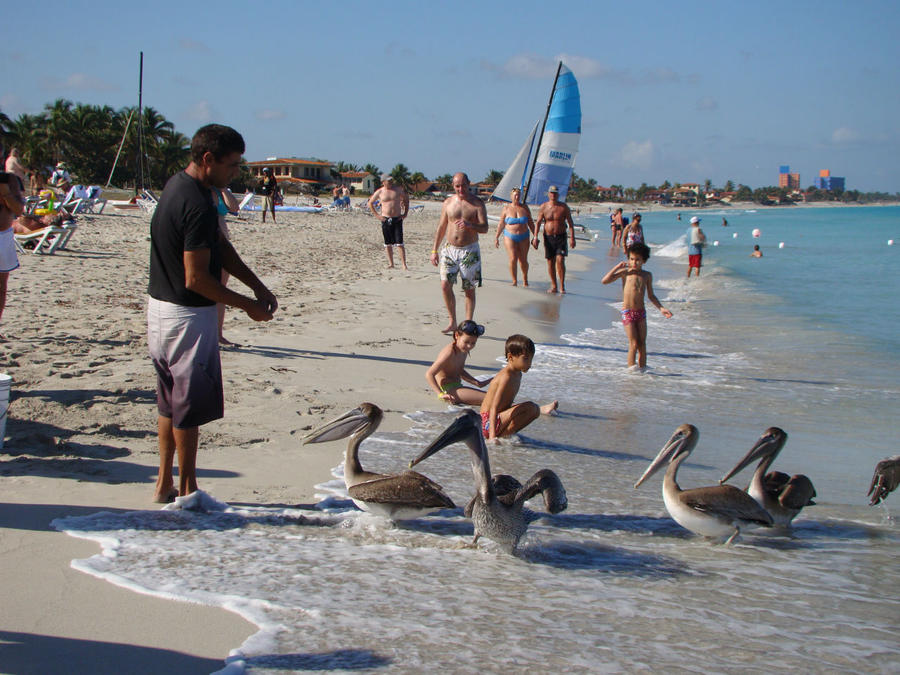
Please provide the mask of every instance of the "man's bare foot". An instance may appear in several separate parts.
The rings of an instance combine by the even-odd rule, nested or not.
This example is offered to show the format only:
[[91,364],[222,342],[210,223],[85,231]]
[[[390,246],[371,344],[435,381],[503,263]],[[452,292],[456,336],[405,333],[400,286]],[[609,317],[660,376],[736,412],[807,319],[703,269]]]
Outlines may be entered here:
[[525,288],[529,287],[529,284],[527,280],[524,280],[523,285]]
[[178,495],[178,490],[173,487],[167,490],[159,491],[154,494],[153,503],[172,503]]
[[565,294],[566,292],[566,291],[564,287],[560,290],[560,294]]
[[409,271],[409,269],[407,265],[405,264],[404,263],[403,268],[405,271]]
[[513,282],[510,282],[512,286],[517,286],[518,284],[519,283],[515,280],[511,281]]
[[554,415],[558,408],[558,401],[553,401],[553,402],[540,407],[540,410],[542,414],[550,415]]
[[549,294],[554,294],[558,292],[557,288],[553,287],[552,287],[546,292]]
[[235,344],[223,336],[221,334],[218,339],[219,344],[227,346],[228,346]]
[[445,328],[441,331],[444,334],[453,334],[455,331],[456,327],[455,325],[451,323]]
[[394,268],[394,265],[393,264],[389,264],[388,263],[387,268],[390,269]]

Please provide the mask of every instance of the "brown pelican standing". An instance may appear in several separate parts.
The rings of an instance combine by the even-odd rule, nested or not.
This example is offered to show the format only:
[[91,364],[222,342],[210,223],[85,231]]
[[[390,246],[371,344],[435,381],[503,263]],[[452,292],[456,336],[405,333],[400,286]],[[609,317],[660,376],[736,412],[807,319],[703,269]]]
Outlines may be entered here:
[[895,456],[882,460],[876,465],[874,473],[867,496],[871,496],[870,505],[875,505],[879,503],[900,484],[900,455]]
[[480,416],[471,409],[467,409],[455,419],[441,435],[410,463],[410,468],[445,447],[459,441],[465,442],[469,449],[477,493],[465,510],[466,515],[472,519],[475,531],[474,545],[480,536],[485,536],[512,553],[528,526],[523,509],[524,503],[539,493],[543,494],[545,508],[550,513],[557,513],[565,509],[567,505],[565,490],[559,478],[553,471],[546,469],[538,471],[523,486],[513,477],[506,475],[491,476],[487,447],[482,433]]
[[407,470],[397,474],[381,474],[365,471],[359,462],[358,453],[362,441],[374,432],[381,423],[383,412],[378,406],[365,402],[309,434],[304,440],[303,444],[325,442],[350,437],[345,455],[344,470],[344,480],[350,497],[360,509],[395,520],[412,518],[442,509],[455,507],[454,503],[443,491],[442,487],[421,474]]
[[725,544],[731,543],[740,533],[742,527],[759,525],[771,527],[773,519],[750,495],[733,486],[721,485],[683,490],[677,485],[676,476],[679,467],[696,445],[699,435],[697,428],[689,424],[679,426],[635,485],[635,489],[668,462],[668,466],[664,479],[662,492],[666,508],[672,518],[683,527],[697,534],[718,538],[727,537]]
[[799,474],[792,476],[776,471],[766,473],[769,467],[775,460],[787,440],[787,433],[776,427],[769,427],[747,454],[737,465],[720,480],[722,484],[753,462],[761,459],[746,491],[772,516],[774,524],[778,526],[788,526],[796,515],[806,506],[815,505],[812,499],[816,494],[813,484],[807,476]]

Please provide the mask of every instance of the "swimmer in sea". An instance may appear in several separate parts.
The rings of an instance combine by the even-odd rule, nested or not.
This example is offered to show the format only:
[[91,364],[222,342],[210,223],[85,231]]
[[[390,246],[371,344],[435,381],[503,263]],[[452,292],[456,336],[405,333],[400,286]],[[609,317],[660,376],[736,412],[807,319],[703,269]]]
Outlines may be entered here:
[[509,266],[513,286],[518,286],[517,273],[517,263],[521,268],[524,287],[528,287],[528,273],[529,265],[527,259],[530,241],[534,237],[535,227],[530,210],[527,205],[521,203],[521,188],[512,188],[511,193],[511,203],[505,206],[501,212],[499,225],[495,239],[495,247],[499,248],[499,241],[502,234],[504,238],[504,243],[509,256]]

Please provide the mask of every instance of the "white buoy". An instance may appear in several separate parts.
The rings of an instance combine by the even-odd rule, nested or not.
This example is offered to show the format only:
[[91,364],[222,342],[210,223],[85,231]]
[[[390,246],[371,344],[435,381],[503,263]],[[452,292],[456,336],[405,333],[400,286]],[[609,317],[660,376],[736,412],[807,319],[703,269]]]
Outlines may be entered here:
[[713,242],[713,246],[719,246],[719,242],[720,241],[716,240]]
[[778,247],[779,249],[783,249],[785,245],[784,242],[779,242]]
[[754,229],[752,232],[752,236],[756,238],[759,238],[761,233],[759,229]]
[[738,237],[738,233],[736,232],[733,233],[733,238],[737,238]]
[[891,239],[886,243],[890,246],[892,246],[894,244],[894,240],[892,239]]

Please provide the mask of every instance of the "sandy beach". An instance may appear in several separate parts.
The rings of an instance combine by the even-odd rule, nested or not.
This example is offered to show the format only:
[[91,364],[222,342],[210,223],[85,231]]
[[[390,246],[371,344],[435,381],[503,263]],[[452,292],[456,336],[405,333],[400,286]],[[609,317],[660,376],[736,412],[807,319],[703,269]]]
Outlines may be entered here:
[[[8,303],[0,327],[0,369],[14,378],[5,445],[0,454],[0,551],[4,572],[0,580],[0,672],[152,672],[209,673],[222,667],[230,649],[255,632],[255,627],[229,611],[142,595],[70,569],[70,561],[99,553],[96,544],[57,532],[50,524],[55,517],[158,508],[150,500],[157,471],[155,377],[146,351],[145,318],[149,216],[138,211],[108,210],[102,215],[83,215],[68,249],[51,256],[26,254],[10,278]],[[230,309],[224,334],[240,346],[224,350],[226,418],[202,428],[199,467],[200,487],[224,502],[249,505],[306,504],[314,501],[314,485],[328,479],[339,458],[334,445],[300,446],[300,438],[315,425],[368,399],[387,411],[383,429],[404,429],[403,412],[444,409],[427,388],[423,373],[448,338],[439,333],[446,321],[436,270],[427,260],[441,204],[427,201],[422,213],[407,219],[405,233],[410,270],[387,269],[377,220],[363,214],[278,214],[278,224],[259,222],[259,215],[231,222],[232,241],[243,258],[278,296],[281,307],[272,323],[258,324]],[[482,239],[485,284],[478,292],[476,318],[488,328],[468,362],[471,373],[496,371],[506,335],[521,331],[538,342],[556,337],[552,308],[560,299],[549,295],[543,249],[530,253],[532,289],[509,286],[506,250],[493,248],[494,223]],[[586,259],[571,254],[567,282],[576,285]],[[552,317],[528,321],[520,311],[527,305],[531,316]]]

